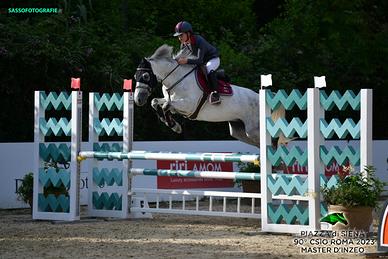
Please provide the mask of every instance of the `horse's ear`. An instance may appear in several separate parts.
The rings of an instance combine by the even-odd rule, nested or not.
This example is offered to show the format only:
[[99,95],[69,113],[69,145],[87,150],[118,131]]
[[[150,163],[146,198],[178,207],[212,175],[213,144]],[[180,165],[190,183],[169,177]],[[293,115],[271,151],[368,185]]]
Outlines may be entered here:
[[141,64],[146,65],[150,64],[150,61],[153,59],[151,58],[144,57],[143,59],[142,57]]
[[145,60],[144,61],[147,63],[149,63],[155,59],[148,57],[143,59]]

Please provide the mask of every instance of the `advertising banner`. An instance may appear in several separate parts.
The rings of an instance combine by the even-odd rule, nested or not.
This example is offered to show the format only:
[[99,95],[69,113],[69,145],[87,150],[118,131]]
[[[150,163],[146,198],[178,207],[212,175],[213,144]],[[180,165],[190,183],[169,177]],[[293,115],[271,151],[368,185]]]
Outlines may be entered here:
[[[226,188],[233,187],[234,183],[233,180],[215,179],[193,178],[177,177],[157,176],[157,189],[175,189],[208,188]],[[190,161],[177,161],[171,160],[169,161],[157,161],[157,169],[180,170],[208,171],[224,171],[233,172],[233,163],[229,162],[212,162]]]

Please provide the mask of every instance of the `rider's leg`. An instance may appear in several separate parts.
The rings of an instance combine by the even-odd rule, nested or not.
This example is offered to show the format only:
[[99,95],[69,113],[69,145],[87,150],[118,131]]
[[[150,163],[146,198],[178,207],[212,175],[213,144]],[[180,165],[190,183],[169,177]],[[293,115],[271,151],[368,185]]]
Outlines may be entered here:
[[207,62],[206,65],[207,74],[209,86],[211,88],[212,92],[210,96],[210,103],[212,104],[216,104],[221,102],[220,97],[217,91],[218,83],[216,76],[216,70],[219,66],[220,64],[220,60],[217,56],[217,58],[212,59]]

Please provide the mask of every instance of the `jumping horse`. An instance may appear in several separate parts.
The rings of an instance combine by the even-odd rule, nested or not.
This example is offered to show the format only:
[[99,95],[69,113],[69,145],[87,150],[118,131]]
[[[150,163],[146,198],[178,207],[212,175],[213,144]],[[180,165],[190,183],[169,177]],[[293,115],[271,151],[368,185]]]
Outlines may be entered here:
[[[135,103],[139,106],[143,106],[151,95],[152,90],[157,87],[158,81],[162,83],[163,98],[155,98],[151,101],[151,105],[157,113],[160,120],[177,133],[181,133],[182,129],[179,123],[174,120],[171,114],[179,114],[187,118],[194,120],[213,122],[228,122],[231,136],[243,142],[259,147],[260,140],[259,121],[259,94],[247,88],[240,87],[236,85],[231,85],[233,95],[229,96],[222,96],[222,103],[215,105],[211,105],[204,97],[203,91],[199,87],[195,72],[197,67],[193,65],[179,65],[173,55],[173,47],[166,45],[162,45],[157,49],[153,55],[147,58],[143,58],[138,67],[135,75],[136,85],[134,96]],[[280,109],[272,114],[273,119],[284,117],[284,110]]]

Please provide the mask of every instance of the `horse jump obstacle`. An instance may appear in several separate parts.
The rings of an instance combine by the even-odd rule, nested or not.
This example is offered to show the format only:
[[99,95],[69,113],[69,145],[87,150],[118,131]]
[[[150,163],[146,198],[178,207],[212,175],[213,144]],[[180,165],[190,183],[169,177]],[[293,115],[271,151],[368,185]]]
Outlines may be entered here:
[[[118,159],[128,158],[128,154],[132,154],[131,159],[156,159],[163,160],[162,156],[166,157],[163,159],[173,159],[174,157],[178,160],[203,161],[258,161],[258,155],[251,155],[233,154],[227,153],[223,154],[219,153],[215,154],[184,154],[170,153],[166,154],[158,153],[150,153],[135,151],[129,153],[117,152],[106,152],[90,151],[88,152],[74,152],[77,154],[81,155],[83,154],[87,156],[91,154],[97,158]],[[98,135],[96,131],[109,135],[113,132],[107,132],[109,127],[112,126],[111,130],[120,124],[125,122],[132,121],[132,119],[125,119],[126,117],[131,118],[132,114],[128,108],[125,109],[123,122],[118,122],[114,118],[109,124],[106,120],[96,121],[98,117],[98,110],[105,106],[110,102],[111,108],[117,109],[117,106],[126,107],[132,107],[124,102],[130,102],[130,93],[125,93],[124,97],[120,97],[118,101],[117,95],[113,95],[109,98],[103,95],[98,97],[94,94],[90,94],[89,99],[90,112],[89,119],[89,142],[98,143]],[[106,182],[100,180],[99,179],[97,184],[94,180],[91,183],[89,180],[89,199],[88,214],[92,216],[119,217],[125,218],[128,217],[128,210],[124,208],[128,202],[123,199],[126,195],[120,194],[121,199],[111,195],[108,197],[105,195],[101,197],[94,195],[96,190],[100,190],[107,189],[107,193],[111,194],[114,188]],[[45,107],[54,108],[54,106],[61,107],[60,103],[65,103],[68,105],[61,105],[70,110],[72,104],[78,103],[80,107],[82,102],[74,100],[78,98],[75,93],[73,93],[73,102],[69,101],[71,97],[65,98],[64,94],[57,96],[52,95],[51,97],[52,101],[47,101],[50,97],[40,93],[36,93],[37,99],[37,103],[46,103]],[[88,178],[91,179],[95,179],[95,174],[105,174],[105,178],[109,178],[113,174],[117,175],[121,173],[120,181],[126,180],[122,173],[109,170],[100,170],[102,171],[93,170],[94,167],[98,167],[98,160],[93,160]],[[38,210],[35,214],[34,218],[69,220],[69,215],[72,213],[62,214],[63,218],[58,218],[59,213],[43,212]],[[94,201],[105,203],[100,199],[105,199],[105,202],[111,199],[115,200],[114,203],[121,203],[121,206],[117,206],[118,209],[94,209],[93,203]],[[250,179],[255,174],[250,174],[243,177],[243,174],[235,175],[232,176],[233,173],[229,172],[218,172],[217,178],[223,177],[229,179]],[[120,134],[128,139],[132,140],[131,135],[127,136],[127,134],[132,134],[133,130],[129,129],[133,123],[127,123],[127,128],[124,128]],[[123,182],[117,186],[121,193],[127,193],[129,189],[129,183]],[[43,197],[40,194],[41,203],[45,203],[46,207],[50,205],[50,201],[55,203],[52,207],[57,207],[57,205],[52,197],[46,201],[42,201]],[[201,172],[200,174],[202,178],[209,177],[215,178],[214,172]],[[67,135],[71,135],[71,126],[67,130],[63,131]],[[190,172],[185,174],[191,176],[198,175],[198,171],[197,173]],[[203,195],[203,193],[198,192],[189,192],[193,195]],[[236,194],[230,193],[231,194],[224,193],[229,197],[237,197]],[[50,131],[59,133],[62,129],[58,128]],[[124,141],[128,147],[131,147],[131,141]],[[104,123],[106,123],[106,129],[100,126]],[[205,192],[208,194],[216,195],[218,193]],[[108,185],[105,189],[100,186],[105,184]],[[56,175],[58,173],[49,171],[52,175]],[[258,198],[258,194],[252,194],[253,197]],[[70,219],[71,220],[77,220],[80,216]],[[54,148],[53,144],[50,142],[50,148]],[[60,149],[56,152],[66,152]],[[44,129],[47,125],[40,125]],[[48,130],[43,132],[48,134],[50,130]],[[130,162],[130,160],[125,159],[124,162]],[[78,120],[71,119],[72,123],[73,122]],[[46,104],[48,103],[55,103],[52,105]],[[72,109],[77,109],[74,105]],[[118,150],[123,150],[120,146]],[[122,157],[124,153],[127,157]],[[57,100],[62,98],[63,100],[59,101]],[[41,133],[40,135],[41,139],[43,137]],[[184,173],[180,172],[178,173],[182,175]],[[42,142],[38,145],[42,146]],[[79,146],[78,142],[75,146]],[[247,197],[245,193],[243,197]],[[39,179],[39,176],[34,178]],[[77,118],[74,116],[71,118]],[[108,144],[102,144],[103,146]],[[113,180],[115,177],[111,177]],[[118,185],[116,182],[114,185]],[[67,149],[70,150],[69,146]],[[120,105],[119,103],[124,103]]]
[[[322,208],[319,199],[319,192],[320,182],[325,181],[319,174],[323,167],[321,160],[322,153],[319,148],[324,142],[321,132],[323,127],[331,134],[336,133],[341,139],[344,135],[338,131],[349,131],[350,127],[344,127],[340,124],[330,123],[327,127],[322,120],[325,108],[321,104],[324,97],[317,89],[308,89],[307,93],[302,96],[297,96],[294,91],[287,97],[282,91],[272,97],[268,90],[260,90],[261,117],[266,119],[260,120],[262,130],[261,143],[261,174],[252,174],[252,181],[260,178],[262,194],[233,193],[217,192],[210,194],[210,207],[212,202],[212,197],[224,197],[224,210],[213,215],[239,216],[225,211],[226,198],[237,198],[239,203],[241,197],[250,197],[254,208],[255,199],[261,199],[261,215],[252,211],[241,216],[261,218],[263,231],[296,233],[302,230],[315,230],[321,228],[319,220]],[[176,191],[135,189],[131,187],[131,178],[135,175],[173,175],[214,178],[216,173],[212,172],[199,172],[172,170],[138,169],[131,169],[130,161],[135,159],[150,160],[160,159],[187,161],[191,160],[208,161],[238,161],[251,162],[257,160],[258,155],[224,154],[193,154],[159,153],[131,151],[131,142],[124,140],[122,152],[88,151],[80,152],[79,146],[79,131],[75,131],[71,139],[78,140],[78,144],[72,144],[70,168],[74,168],[79,171],[79,162],[77,156],[86,158],[111,159],[123,159],[123,170],[121,174],[121,180],[113,181],[113,177],[120,178],[120,172],[112,170],[90,170],[90,179],[100,175],[100,182],[115,182],[119,190],[107,184],[105,191],[98,197],[97,184],[89,190],[89,207],[94,207],[90,201],[103,203],[109,200],[111,209],[89,209],[89,214],[95,216],[104,216],[129,217],[128,211],[135,212],[163,212],[189,214],[183,210],[175,210],[171,208],[171,201],[168,211],[159,207],[159,199],[155,208],[139,207],[126,207],[129,202],[125,201],[126,193],[131,190],[130,195],[145,194],[154,194],[183,195],[183,205],[187,195],[196,196],[197,203],[199,196],[205,193],[196,191]],[[280,131],[290,133],[286,136],[291,138],[295,130],[302,137],[307,135],[307,150],[303,153],[308,159],[308,167],[315,170],[310,170],[307,179],[303,176],[292,176],[272,174],[272,166],[277,160],[291,157],[300,162],[296,151],[291,151],[287,154],[273,153],[271,149],[271,138],[276,136]],[[360,166],[371,164],[371,106],[372,94],[371,90],[361,90],[361,94],[357,95],[355,107],[361,110],[360,121],[354,128],[359,128],[360,138]],[[62,176],[62,182],[70,183],[68,213],[54,212],[45,212],[38,208],[38,193],[34,191],[34,218],[46,219],[73,220],[79,220],[79,192],[75,191],[79,185],[79,175],[77,181],[72,172],[73,178]],[[307,110],[308,121],[303,124],[294,121],[289,124],[282,120],[278,121],[274,124],[269,119],[271,110],[280,103],[284,104],[288,110],[296,104]],[[133,102],[131,109],[131,93],[125,93],[123,99],[124,103],[123,132],[124,139],[130,140],[132,136]],[[83,96],[79,91],[74,91],[71,98],[72,114],[71,124],[76,122],[80,111],[79,96]],[[350,97],[343,97],[333,94],[326,98],[339,107],[343,103],[353,105]],[[217,172],[218,177],[233,179],[248,177],[245,173]],[[289,209],[283,204],[278,205],[271,202],[276,199],[281,200],[293,200],[297,203]],[[35,123],[35,133],[39,132],[40,139],[43,126]],[[95,136],[96,126],[89,126],[89,136]],[[299,203],[308,202],[308,209],[303,211]],[[56,130],[51,126],[51,131],[66,131],[63,126]],[[63,197],[58,199],[57,204],[65,204]],[[39,176],[34,177],[38,183],[35,190],[39,190]],[[196,215],[208,215],[196,209]],[[40,104],[39,98],[42,93],[35,93],[36,98]],[[89,122],[94,121],[95,116],[89,116]],[[89,97],[90,105],[95,97]],[[128,180],[125,172],[129,172],[130,176]],[[75,129],[80,126],[75,125],[70,128]],[[93,164],[97,165],[98,161],[94,159]],[[343,153],[333,156],[335,159]],[[111,204],[122,204],[116,207]],[[303,190],[297,190],[301,185]],[[287,224],[280,223],[285,220]],[[296,219],[300,224],[295,224]],[[302,100],[302,104],[296,102]],[[106,129],[113,124],[107,125]],[[69,130],[65,133],[70,135]]]

